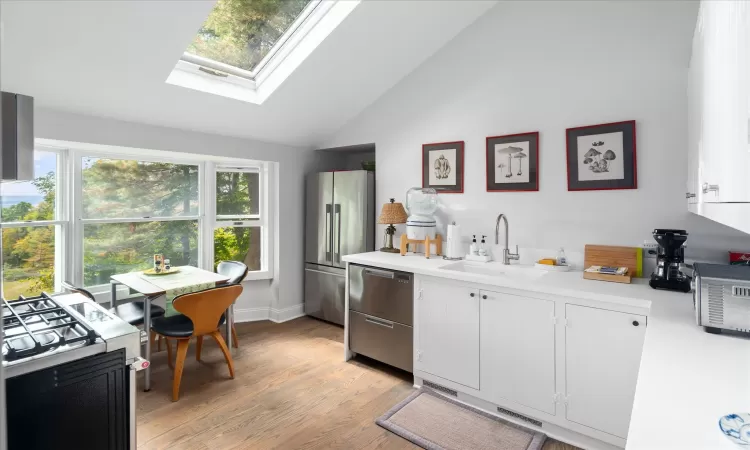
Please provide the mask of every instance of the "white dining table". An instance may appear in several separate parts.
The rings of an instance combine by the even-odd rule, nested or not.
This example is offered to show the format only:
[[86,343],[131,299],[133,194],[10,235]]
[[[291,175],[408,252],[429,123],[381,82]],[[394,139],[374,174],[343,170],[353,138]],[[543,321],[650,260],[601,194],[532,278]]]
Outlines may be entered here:
[[[151,303],[160,297],[165,296],[168,290],[183,288],[200,284],[213,283],[217,285],[225,284],[229,279],[228,277],[209,271],[190,266],[180,266],[180,271],[172,275],[151,276],[145,275],[141,272],[136,272],[114,275],[110,277],[112,308],[117,306],[116,294],[118,285],[123,285],[144,296],[144,330],[147,336],[143,357],[150,362],[151,352],[151,340],[148,336],[151,328]],[[231,330],[233,322],[233,304],[226,312],[226,330],[225,339],[228,347],[232,352],[232,337]],[[144,371],[144,391],[149,391],[151,386],[151,370],[150,365]]]

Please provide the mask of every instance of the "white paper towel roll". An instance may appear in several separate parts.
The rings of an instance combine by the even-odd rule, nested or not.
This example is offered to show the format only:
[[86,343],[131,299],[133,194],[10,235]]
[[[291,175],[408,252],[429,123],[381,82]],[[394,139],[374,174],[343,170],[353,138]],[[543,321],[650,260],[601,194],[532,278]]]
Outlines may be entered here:
[[449,224],[447,227],[445,256],[449,258],[456,258],[463,257],[465,253],[463,247],[461,240],[461,229],[459,225]]

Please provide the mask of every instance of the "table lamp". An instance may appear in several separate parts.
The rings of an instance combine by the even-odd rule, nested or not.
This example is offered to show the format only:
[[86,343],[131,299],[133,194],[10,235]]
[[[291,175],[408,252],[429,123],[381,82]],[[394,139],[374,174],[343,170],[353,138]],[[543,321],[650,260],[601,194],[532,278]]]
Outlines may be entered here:
[[382,208],[381,213],[378,219],[378,224],[388,224],[385,230],[384,245],[379,251],[393,253],[400,253],[400,250],[393,247],[393,239],[396,229],[395,224],[401,224],[406,223],[407,215],[402,203],[395,203],[395,199],[391,198],[389,203],[384,204]]

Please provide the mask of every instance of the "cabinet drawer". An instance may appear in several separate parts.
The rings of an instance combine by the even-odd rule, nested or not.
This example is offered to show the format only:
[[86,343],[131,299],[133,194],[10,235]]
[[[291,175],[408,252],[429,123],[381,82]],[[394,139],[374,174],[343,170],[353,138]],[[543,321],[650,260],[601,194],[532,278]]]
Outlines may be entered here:
[[349,269],[349,309],[370,316],[377,317],[405,325],[412,326],[413,322],[413,275],[409,273],[350,264]]
[[349,344],[352,351],[407,371],[413,373],[413,328],[394,322],[367,315],[350,310],[349,325]]

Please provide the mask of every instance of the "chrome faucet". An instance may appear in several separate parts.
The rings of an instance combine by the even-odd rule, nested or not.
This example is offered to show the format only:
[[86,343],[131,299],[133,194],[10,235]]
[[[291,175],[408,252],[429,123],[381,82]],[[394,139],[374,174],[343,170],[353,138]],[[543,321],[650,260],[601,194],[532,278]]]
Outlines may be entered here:
[[496,221],[495,244],[498,245],[499,243],[499,228],[501,218],[504,222],[505,226],[505,247],[503,250],[503,257],[502,264],[509,265],[511,260],[519,260],[520,257],[518,249],[518,245],[516,245],[516,253],[511,253],[509,249],[509,227],[507,217],[505,214],[499,214]]

